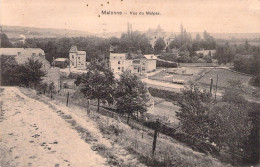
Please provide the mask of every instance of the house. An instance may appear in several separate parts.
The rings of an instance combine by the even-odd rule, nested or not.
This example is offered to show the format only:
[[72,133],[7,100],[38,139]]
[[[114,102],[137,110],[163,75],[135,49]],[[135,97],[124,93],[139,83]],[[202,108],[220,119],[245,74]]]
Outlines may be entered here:
[[202,49],[204,50],[195,51],[196,54],[198,55],[207,56],[211,56],[215,55],[216,51],[217,50],[206,50]]
[[69,64],[69,59],[67,58],[58,58],[53,61],[53,66],[56,67],[63,68],[67,68],[67,67]]
[[21,64],[25,63],[28,59],[29,58],[33,58],[40,61],[43,65],[43,67],[42,68],[46,70],[49,69],[50,69],[50,64],[45,58],[45,54],[43,50],[39,48],[0,48],[0,55],[13,56],[18,63]]
[[82,68],[82,69],[86,68],[86,52],[84,51],[78,51],[76,46],[74,45],[72,45],[69,52],[69,56],[70,66],[76,68]]
[[152,54],[148,55],[141,55],[129,56],[125,53],[110,53],[110,59],[109,64],[111,69],[114,73],[115,75],[119,75],[123,72],[127,70],[134,74],[141,74],[139,75],[145,74],[148,72],[150,72],[156,69],[156,62],[157,58],[156,56]]
[[148,28],[150,29],[145,33],[149,40],[151,45],[152,45],[153,49],[158,38],[162,38],[164,41],[166,45],[167,48],[169,46],[171,41],[173,41],[175,37],[173,33],[168,33],[163,30],[159,24],[158,27],[156,29],[152,29]]
[[118,74],[119,75],[126,70],[129,69],[131,70],[130,67],[132,65],[132,61],[127,59],[127,54],[125,53],[110,53],[110,58],[109,65],[111,69],[114,73],[114,74]]

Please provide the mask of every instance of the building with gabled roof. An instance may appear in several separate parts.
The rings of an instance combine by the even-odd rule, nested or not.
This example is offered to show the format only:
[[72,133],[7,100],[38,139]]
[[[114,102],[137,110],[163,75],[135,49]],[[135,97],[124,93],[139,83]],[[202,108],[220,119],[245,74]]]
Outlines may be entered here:
[[109,64],[111,69],[114,73],[115,75],[119,75],[123,72],[127,70],[134,74],[141,74],[139,75],[145,74],[148,72],[150,72],[156,69],[156,62],[157,58],[156,56],[152,54],[146,55],[134,55],[128,56],[128,54],[124,53],[110,53],[110,57]]
[[69,56],[70,66],[76,68],[84,68],[82,69],[86,68],[86,52],[84,51],[78,51],[78,50],[76,46],[77,45],[72,45],[69,52]]
[[18,63],[21,64],[25,63],[28,59],[29,58],[33,58],[40,61],[43,65],[43,69],[50,69],[50,64],[45,58],[45,54],[43,50],[39,48],[0,48],[0,55],[13,56]]

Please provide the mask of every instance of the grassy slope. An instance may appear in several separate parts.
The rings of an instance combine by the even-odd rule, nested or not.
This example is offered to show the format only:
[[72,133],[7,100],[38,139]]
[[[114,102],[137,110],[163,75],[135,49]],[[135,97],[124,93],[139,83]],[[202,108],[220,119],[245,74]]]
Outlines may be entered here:
[[[210,156],[200,153],[194,151],[185,145],[171,138],[164,135],[160,134],[157,141],[157,146],[154,158],[152,157],[151,152],[153,137],[153,130],[136,125],[131,128],[123,122],[125,121],[118,117],[113,118],[105,116],[95,112],[96,108],[95,106],[91,106],[91,114],[90,118],[93,119],[104,136],[115,144],[119,145],[119,146],[124,148],[138,157],[139,161],[150,166],[224,166],[219,161],[215,159]],[[80,99],[72,99],[69,107],[74,114],[79,115],[83,114],[86,109],[84,107],[84,100]],[[60,105],[64,105],[65,97],[60,95],[55,95],[54,97],[56,102]],[[108,155],[114,157],[112,156],[116,156],[115,150],[111,149]],[[131,155],[129,153],[125,155],[127,157]],[[46,98],[45,96],[45,101],[50,101]],[[28,94],[28,91],[25,92]]]

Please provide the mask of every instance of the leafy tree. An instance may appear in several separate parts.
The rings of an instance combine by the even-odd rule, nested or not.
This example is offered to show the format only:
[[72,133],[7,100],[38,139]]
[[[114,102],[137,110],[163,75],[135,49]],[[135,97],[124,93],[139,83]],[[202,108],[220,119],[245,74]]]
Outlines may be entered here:
[[121,74],[120,79],[117,83],[117,87],[115,92],[116,104],[117,109],[121,112],[128,115],[128,118],[127,123],[129,122],[130,116],[134,114],[132,113],[142,114],[142,113],[147,111],[147,103],[149,99],[148,91],[146,87],[142,82],[139,77],[130,73],[129,71],[125,71],[125,72]]
[[87,68],[88,72],[82,76],[82,87],[81,91],[84,95],[86,97],[90,99],[97,99],[98,106],[97,111],[99,111],[100,103],[100,101],[104,102],[108,102],[110,104],[114,103],[113,102],[113,90],[115,82],[113,73],[108,66],[108,64],[104,61],[100,62],[96,61],[92,61],[88,67]]
[[1,68],[1,85],[18,85],[18,81],[16,75],[18,71],[16,70],[18,66],[18,64],[15,59],[14,57],[10,56],[0,55],[1,60],[0,64],[1,62],[0,70]]
[[1,37],[0,42],[0,48],[11,48],[12,46],[12,44],[9,40],[6,34],[4,33],[0,33],[0,39]]
[[154,48],[154,53],[157,54],[161,53],[161,51],[165,49],[166,45],[164,40],[162,38],[158,38],[155,43]]
[[33,58],[28,58],[28,60],[23,64],[19,65],[17,73],[19,80],[20,84],[25,86],[34,87],[38,85],[42,80],[43,79],[42,77],[46,76],[46,72],[42,70],[42,64],[40,61]]
[[228,149],[231,153],[232,159],[238,161],[244,160],[240,158],[240,156],[244,157],[247,156],[247,152],[245,150],[252,126],[250,120],[248,116],[248,111],[249,110],[244,107],[235,105],[236,104],[228,103],[219,103],[212,108],[210,113],[209,114],[210,119],[214,121],[213,126],[214,126],[211,130],[211,132],[210,141],[215,143],[220,149],[223,148]]
[[210,93],[203,91],[203,92],[199,90],[199,88],[195,85],[190,85],[190,87],[183,90],[182,93],[180,100],[179,99],[178,103],[181,108],[180,111],[176,113],[177,118],[180,120],[180,125],[182,130],[187,133],[201,139],[206,140],[209,138],[209,131],[211,122],[208,116],[210,100]]

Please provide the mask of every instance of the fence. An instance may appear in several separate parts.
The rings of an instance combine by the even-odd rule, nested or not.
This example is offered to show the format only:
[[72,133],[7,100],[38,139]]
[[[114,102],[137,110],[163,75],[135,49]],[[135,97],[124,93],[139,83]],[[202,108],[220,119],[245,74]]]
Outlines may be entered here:
[[[184,132],[177,126],[170,125],[159,121],[160,120],[148,120],[144,117],[138,117],[136,116],[131,118],[130,122],[127,122],[128,116],[118,113],[116,109],[103,106],[101,106],[99,111],[93,112],[93,114],[97,112],[102,115],[108,117],[112,118],[122,123],[126,123],[135,130],[135,134],[131,136],[129,135],[125,136],[121,136],[116,140],[120,143],[126,147],[130,150],[138,153],[146,157],[150,157],[150,159],[157,160],[162,164],[160,165],[165,165],[173,161],[175,152],[173,153],[170,151],[176,149],[172,143],[165,143],[165,137],[160,137],[159,133],[172,137],[174,139],[178,140],[196,148],[197,148],[197,151],[208,152],[215,154],[219,151],[217,147],[208,141],[205,141],[195,136],[193,136]],[[55,94],[54,99],[62,101],[68,106],[71,104],[87,108],[89,107],[91,111],[95,111],[98,105],[92,104],[87,106],[85,99],[79,98],[76,99],[72,98],[73,93],[63,91],[59,94]],[[223,150],[230,155],[231,154],[237,157],[249,159],[249,157],[242,156],[238,153],[232,153],[228,150]],[[105,133],[109,134],[113,133],[113,129],[101,128]],[[108,122],[104,122],[108,128],[110,126]],[[194,143],[189,139],[193,139]]]

